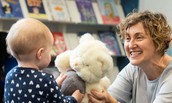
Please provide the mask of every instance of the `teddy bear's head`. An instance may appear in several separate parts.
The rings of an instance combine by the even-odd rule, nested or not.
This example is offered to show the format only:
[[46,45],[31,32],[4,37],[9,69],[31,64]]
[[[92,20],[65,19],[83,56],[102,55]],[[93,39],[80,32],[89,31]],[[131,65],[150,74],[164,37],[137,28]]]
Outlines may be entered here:
[[66,72],[70,67],[69,59],[70,57],[71,52],[72,51],[68,50],[62,53],[57,56],[54,62],[55,66],[58,68],[59,72]]
[[55,65],[59,71],[59,72],[64,73],[68,76],[66,78],[61,85],[61,92],[65,95],[72,95],[72,93],[76,90],[80,90],[80,92],[85,93],[85,83],[76,73],[73,69],[71,69],[69,61],[70,55],[72,51],[70,50],[68,50],[58,55],[55,60]]
[[108,71],[113,68],[113,61],[111,55],[110,55],[108,50],[105,45],[105,44],[98,40],[95,40],[92,35],[87,33],[82,36],[81,36],[79,45],[73,50],[72,51],[70,57],[70,62],[69,62],[72,69],[74,69],[79,76],[86,82],[89,83],[93,83],[97,82],[102,78],[103,78]]
[[[113,60],[110,54],[109,55],[109,51],[106,47],[104,43],[98,40],[95,40],[92,35],[87,33],[82,36],[81,37],[78,46],[72,50],[69,50],[62,53],[57,56],[55,60],[55,65],[61,73],[62,72],[66,72],[67,76],[67,77],[63,82],[61,86],[62,93],[63,93],[66,95],[70,95],[77,89],[78,89],[84,93],[86,90],[85,84],[90,83],[88,84],[97,83],[99,84],[103,77],[107,76],[108,73],[112,71],[113,67]],[[72,71],[70,70],[68,69],[72,69]]]

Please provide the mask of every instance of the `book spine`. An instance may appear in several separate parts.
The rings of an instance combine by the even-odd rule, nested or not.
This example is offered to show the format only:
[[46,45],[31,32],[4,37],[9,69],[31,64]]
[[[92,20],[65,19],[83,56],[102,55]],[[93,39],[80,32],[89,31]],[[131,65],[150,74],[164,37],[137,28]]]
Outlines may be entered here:
[[77,6],[80,16],[82,22],[85,23],[91,23],[96,24],[97,22],[97,20],[93,9],[92,2],[91,0],[75,0]]

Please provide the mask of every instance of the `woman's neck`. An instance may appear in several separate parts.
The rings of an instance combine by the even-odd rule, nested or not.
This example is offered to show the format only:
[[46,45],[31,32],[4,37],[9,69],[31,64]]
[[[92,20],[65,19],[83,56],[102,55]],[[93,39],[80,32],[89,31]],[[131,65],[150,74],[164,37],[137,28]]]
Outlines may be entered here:
[[140,67],[145,73],[146,74],[148,79],[150,80],[154,80],[158,78],[162,73],[167,66],[170,60],[172,60],[172,58],[169,56],[165,54],[165,55],[159,58],[157,58],[157,59],[146,64],[143,65],[145,66]]

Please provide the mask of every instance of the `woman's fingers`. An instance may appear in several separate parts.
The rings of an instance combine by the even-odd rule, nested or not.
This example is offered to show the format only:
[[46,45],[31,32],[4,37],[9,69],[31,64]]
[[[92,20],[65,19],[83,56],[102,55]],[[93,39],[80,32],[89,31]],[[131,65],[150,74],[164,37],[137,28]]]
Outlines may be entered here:
[[90,94],[88,94],[89,102],[90,103],[104,103],[106,102],[102,99],[100,100],[94,97]]
[[105,99],[104,89],[102,92],[97,92],[99,91],[92,90],[91,93],[95,98],[100,99]]

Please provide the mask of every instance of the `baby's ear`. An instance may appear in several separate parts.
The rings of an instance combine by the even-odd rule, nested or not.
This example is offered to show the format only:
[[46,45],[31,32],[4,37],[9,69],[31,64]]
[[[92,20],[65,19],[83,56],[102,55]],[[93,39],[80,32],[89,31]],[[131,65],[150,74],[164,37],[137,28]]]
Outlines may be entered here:
[[44,48],[41,48],[37,50],[36,54],[36,58],[40,60],[42,58],[42,54],[44,50]]

